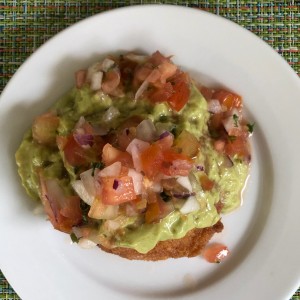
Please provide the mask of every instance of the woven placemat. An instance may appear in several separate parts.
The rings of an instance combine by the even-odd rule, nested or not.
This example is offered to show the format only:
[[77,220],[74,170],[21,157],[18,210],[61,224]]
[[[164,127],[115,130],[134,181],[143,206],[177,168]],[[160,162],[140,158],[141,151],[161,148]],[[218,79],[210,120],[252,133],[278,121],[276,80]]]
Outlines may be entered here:
[[[97,13],[119,7],[140,4],[157,4],[161,3],[188,6],[208,11],[225,17],[250,30],[272,46],[289,63],[296,73],[300,75],[300,5],[299,0],[289,1],[245,1],[241,0],[195,1],[109,1],[76,0],[33,0],[35,1],[0,0],[0,93],[11,77],[28,56],[34,52],[38,47],[58,32],[80,20]],[[14,292],[0,271],[0,299],[20,299]],[[291,299],[300,300],[300,288]]]

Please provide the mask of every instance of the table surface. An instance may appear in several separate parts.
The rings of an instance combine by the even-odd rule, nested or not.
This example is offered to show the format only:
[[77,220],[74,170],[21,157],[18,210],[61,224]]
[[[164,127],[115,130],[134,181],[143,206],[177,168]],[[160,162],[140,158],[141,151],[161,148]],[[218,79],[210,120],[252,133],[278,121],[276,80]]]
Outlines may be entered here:
[[[253,32],[275,49],[289,63],[296,73],[300,75],[300,4],[298,0],[290,1],[250,1],[236,0],[200,1],[137,1],[133,0],[113,1],[78,0],[34,0],[24,1],[10,0],[2,0],[0,4],[0,50],[1,54],[0,65],[0,93],[8,81],[23,62],[30,55],[41,45],[58,32],[80,20],[97,13],[124,6],[143,4],[157,4],[161,3],[187,6],[208,11],[231,20]],[[0,299],[20,299],[6,280],[0,270]],[[300,300],[300,287],[291,299]]]

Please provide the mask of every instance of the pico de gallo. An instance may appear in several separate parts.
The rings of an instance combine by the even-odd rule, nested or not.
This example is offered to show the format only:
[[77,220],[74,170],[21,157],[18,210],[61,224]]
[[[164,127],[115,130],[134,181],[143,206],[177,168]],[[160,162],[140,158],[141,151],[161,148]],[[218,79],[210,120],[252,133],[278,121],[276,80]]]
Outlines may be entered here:
[[172,62],[172,58],[163,55],[158,51],[150,55],[128,53],[117,56],[107,56],[86,69],[78,70],[75,74],[75,87],[53,105],[50,110],[36,117],[16,153],[16,161],[23,186],[31,197],[41,202],[48,217],[54,228],[71,235],[72,240],[78,242],[83,248],[101,244],[106,247],[131,247],[141,253],[148,253],[159,241],[182,238],[190,229],[210,227],[217,223],[223,213],[228,213],[240,206],[242,192],[248,175],[251,158],[249,140],[254,125],[247,122],[243,115],[243,102],[240,96],[228,90],[208,88],[197,83],[185,72]]

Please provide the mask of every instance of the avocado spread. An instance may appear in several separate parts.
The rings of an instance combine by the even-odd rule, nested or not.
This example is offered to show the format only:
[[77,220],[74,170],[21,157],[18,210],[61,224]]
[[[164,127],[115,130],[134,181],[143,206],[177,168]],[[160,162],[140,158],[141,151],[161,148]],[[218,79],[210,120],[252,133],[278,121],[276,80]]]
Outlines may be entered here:
[[[147,222],[139,215],[128,216],[110,241],[114,247],[118,246],[132,248],[141,253],[146,253],[154,247],[160,241],[183,238],[192,228],[199,228],[210,227],[219,221],[221,213],[228,213],[239,207],[241,202],[241,194],[249,172],[249,163],[237,155],[233,155],[229,158],[222,152],[216,150],[208,126],[211,114],[208,110],[208,102],[199,91],[194,82],[190,82],[190,91],[187,103],[178,111],[174,110],[167,102],[154,102],[142,96],[138,99],[134,99],[133,95],[127,92],[120,96],[110,95],[101,90],[95,91],[87,85],[74,88],[54,104],[49,111],[59,120],[54,132],[57,143],[43,142],[34,137],[33,128],[27,131],[19,148],[16,153],[16,160],[22,183],[28,194],[34,199],[38,201],[44,197],[40,173],[45,181],[55,179],[68,198],[77,195],[72,186],[73,181],[80,180],[82,172],[92,168],[93,162],[101,161],[101,153],[96,157],[91,158],[88,165],[71,164],[66,152],[67,146],[57,146],[59,138],[65,138],[71,136],[81,117],[94,128],[100,128],[106,132],[102,137],[116,131],[127,120],[137,116],[142,120],[150,120],[159,132],[168,132],[172,134],[175,140],[184,131],[193,135],[199,142],[199,150],[193,158],[193,168],[189,170],[188,178],[192,188],[192,195],[199,204],[199,209],[186,213],[182,213],[179,206],[159,220]],[[85,218],[79,222],[79,226],[90,224],[95,236],[108,237],[112,235],[107,229],[106,220],[94,218],[85,213],[92,204],[87,204],[80,200],[82,213]],[[206,188],[199,179],[203,172],[209,183],[213,182],[213,186]],[[112,108],[116,112],[113,117],[107,117]],[[116,191],[118,183],[115,179],[113,184]],[[59,218],[54,212],[55,222],[59,222]],[[119,203],[119,208],[126,204]],[[218,210],[218,203],[222,204]],[[96,173],[101,171],[96,168]],[[70,227],[76,227],[75,223]],[[93,238],[98,243],[97,238]]]

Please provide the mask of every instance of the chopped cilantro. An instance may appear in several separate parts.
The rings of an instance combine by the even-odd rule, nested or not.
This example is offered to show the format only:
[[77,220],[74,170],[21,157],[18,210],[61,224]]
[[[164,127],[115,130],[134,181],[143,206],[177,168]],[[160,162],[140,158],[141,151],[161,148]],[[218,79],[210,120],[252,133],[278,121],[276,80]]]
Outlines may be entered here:
[[163,123],[168,121],[168,117],[165,115],[161,115],[159,119],[160,122],[164,122]]
[[253,133],[254,129],[255,123],[250,124],[250,123],[247,124],[248,130],[249,133]]
[[216,139],[218,139],[220,136],[219,132],[217,130],[209,128],[209,133],[211,137],[211,138]]
[[99,169],[103,169],[105,166],[103,162],[94,162],[90,164],[92,165],[91,166],[93,170],[92,171],[92,176],[94,176],[94,173],[96,168]]
[[171,132],[175,137],[177,134],[177,129],[175,125],[171,130]]
[[163,191],[163,192],[160,193],[160,195],[163,201],[166,202],[170,201],[171,200],[171,196],[170,196]]
[[76,235],[72,232],[70,235],[70,237],[73,243],[78,243],[79,241],[79,240]]
[[228,138],[229,141],[232,142],[236,140],[236,136],[231,135],[233,136],[229,135]]
[[233,113],[234,126],[237,127],[238,127],[238,122],[239,118],[238,115],[234,114]]
[[87,224],[88,224],[89,220],[88,219],[88,213],[90,208],[91,207],[82,200],[80,202],[80,208],[82,212],[82,219],[81,223],[82,225]]

